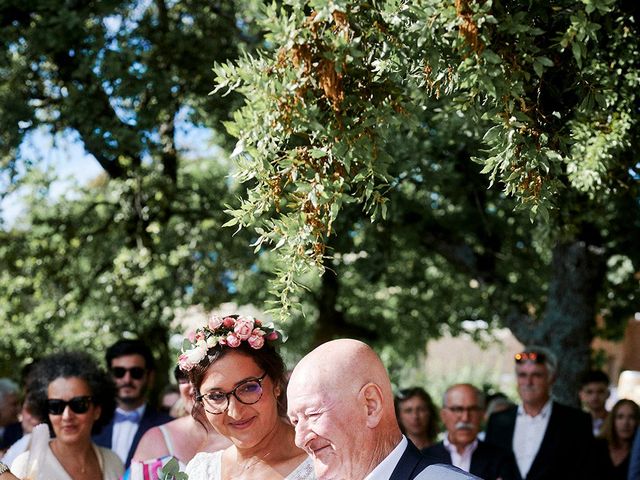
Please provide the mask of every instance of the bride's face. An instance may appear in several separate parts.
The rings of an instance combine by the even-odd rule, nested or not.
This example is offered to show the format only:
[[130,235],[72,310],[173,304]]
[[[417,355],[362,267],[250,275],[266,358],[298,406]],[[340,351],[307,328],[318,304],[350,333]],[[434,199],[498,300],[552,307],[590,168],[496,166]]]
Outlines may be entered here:
[[[260,444],[272,432],[276,429],[279,421],[277,410],[277,398],[280,393],[279,388],[274,385],[270,377],[264,376],[263,380],[258,381],[265,373],[250,356],[239,352],[231,351],[210,366],[204,376],[199,393],[203,395],[217,394],[219,398],[227,397],[226,408],[223,412],[218,414],[212,413],[213,409],[207,404],[207,399],[203,399],[203,404],[208,421],[218,432],[231,440],[237,448],[251,448]],[[255,403],[247,404],[240,402],[236,396],[229,393],[235,390],[236,394],[242,398],[251,398],[251,392],[255,392],[256,384],[261,385],[262,395]],[[249,389],[244,388],[248,385]]]

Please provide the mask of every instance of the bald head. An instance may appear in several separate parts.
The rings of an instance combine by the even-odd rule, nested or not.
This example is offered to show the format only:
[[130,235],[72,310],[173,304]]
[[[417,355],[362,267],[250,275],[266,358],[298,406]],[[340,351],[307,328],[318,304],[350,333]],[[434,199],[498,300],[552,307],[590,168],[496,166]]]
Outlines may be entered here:
[[359,341],[350,339],[340,339],[323,344],[304,357],[295,368],[291,376],[288,388],[289,417],[296,428],[296,443],[313,457],[317,479],[364,478],[399,443],[401,436],[395,417],[391,385],[385,368],[377,354],[367,345]]
[[338,339],[321,345],[304,357],[295,368],[290,379],[290,384],[298,382],[306,384],[310,383],[331,385],[341,391],[358,391],[365,383],[374,383],[380,387],[386,399],[392,402],[393,398],[391,386],[386,369],[377,354],[366,344],[360,341],[351,339]]

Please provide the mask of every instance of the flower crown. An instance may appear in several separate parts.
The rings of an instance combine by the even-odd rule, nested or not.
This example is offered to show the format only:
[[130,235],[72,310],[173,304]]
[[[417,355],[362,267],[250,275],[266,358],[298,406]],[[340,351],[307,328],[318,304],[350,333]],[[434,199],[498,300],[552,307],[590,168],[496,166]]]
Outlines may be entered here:
[[230,316],[222,317],[212,314],[204,327],[198,328],[194,334],[184,340],[182,351],[178,359],[178,366],[183,371],[189,371],[204,359],[209,349],[218,345],[236,348],[240,346],[242,341],[246,341],[250,347],[257,350],[263,347],[266,341],[274,341],[279,338],[279,334],[271,324],[263,325],[261,321],[249,316]]

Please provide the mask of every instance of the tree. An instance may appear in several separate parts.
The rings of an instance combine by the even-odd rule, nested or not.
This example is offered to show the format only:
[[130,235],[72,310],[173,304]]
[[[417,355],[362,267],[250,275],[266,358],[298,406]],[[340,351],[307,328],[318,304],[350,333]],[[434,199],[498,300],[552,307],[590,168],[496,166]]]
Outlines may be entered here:
[[[207,95],[211,88],[211,63],[235,57],[241,44],[248,47],[259,39],[251,29],[251,1],[210,3],[121,0],[72,2],[44,0],[35,2],[4,1],[0,7],[0,70],[3,80],[0,90],[1,129],[0,168],[11,189],[24,188],[34,191],[25,227],[2,231],[2,305],[4,366],[11,368],[11,359],[34,356],[62,345],[97,350],[125,332],[147,338],[161,356],[161,365],[169,366],[167,342],[174,309],[195,301],[211,307],[232,296],[234,270],[247,270],[254,259],[238,246],[249,242],[245,237],[221,233],[221,202],[231,201],[235,186],[224,178],[228,168],[216,158],[194,159],[179,149],[180,129],[200,127],[214,129],[234,105],[234,96],[223,99]],[[39,177],[20,147],[39,128],[53,134],[73,134],[104,169],[104,176],[69,198],[51,199],[46,193],[51,179]],[[221,131],[216,140],[222,148],[228,140]],[[243,17],[234,8],[244,6]]]
[[[337,291],[330,281],[343,238],[365,230],[363,215],[353,215],[353,203],[376,223],[367,230],[377,237],[397,240],[389,229],[409,225],[419,237],[402,243],[403,254],[426,252],[484,287],[473,297],[477,314],[494,315],[524,342],[545,343],[562,355],[561,397],[575,403],[577,373],[587,367],[597,312],[606,316],[610,327],[623,322],[637,298],[638,255],[632,239],[638,237],[638,165],[634,153],[638,143],[639,50],[635,3],[604,0],[566,1],[537,5],[506,1],[468,2],[334,2],[284,2],[266,7],[262,24],[271,48],[216,67],[218,92],[239,92],[246,101],[227,128],[238,140],[235,153],[240,162],[240,178],[249,184],[248,196],[232,212],[232,224],[255,228],[259,244],[274,248],[281,260],[273,290],[278,294],[286,317],[305,273],[316,267],[323,276],[322,285]],[[492,183],[504,186],[501,193],[474,188],[452,200],[428,183],[442,171],[450,174],[443,181],[465,182],[477,176],[469,161],[476,161]],[[405,150],[404,139],[427,128],[463,147],[454,154],[430,151],[428,142],[411,141]],[[407,211],[398,199],[430,198],[437,204],[449,203],[450,214],[438,219],[436,210]],[[517,199],[516,208],[539,223],[527,225],[509,198]]]

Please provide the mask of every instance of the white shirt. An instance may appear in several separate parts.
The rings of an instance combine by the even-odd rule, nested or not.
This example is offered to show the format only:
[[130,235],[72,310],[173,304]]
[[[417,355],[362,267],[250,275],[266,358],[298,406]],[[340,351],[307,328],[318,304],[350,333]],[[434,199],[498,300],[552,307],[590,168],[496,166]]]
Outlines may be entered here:
[[533,463],[541,444],[548,425],[552,409],[552,402],[550,398],[544,406],[539,414],[534,417],[527,414],[521,404],[518,408],[512,444],[513,450],[521,476],[525,478]]
[[380,463],[366,476],[364,480],[388,480],[391,476],[396,466],[400,460],[405,450],[408,445],[408,441],[404,435],[399,443],[381,463]]
[[596,418],[592,420],[592,429],[594,437],[598,437],[601,432],[602,429],[605,421],[605,419],[601,418]]
[[13,444],[10,447],[2,458],[2,462],[10,466],[17,456],[24,452],[28,450],[30,441],[31,433],[26,433],[19,439]]
[[457,447],[450,442],[447,434],[443,441],[443,445],[450,454],[453,465],[469,473],[472,456],[478,445],[478,440],[477,438],[463,449],[462,454],[458,453]]
[[[139,422],[134,422],[128,420],[120,422],[114,422],[112,436],[112,445],[111,449],[116,453],[123,463],[125,464],[134,438],[139,426]],[[144,404],[136,410],[139,414],[140,420],[144,414],[144,412],[147,404]],[[124,413],[131,413],[118,408],[115,410]]]

